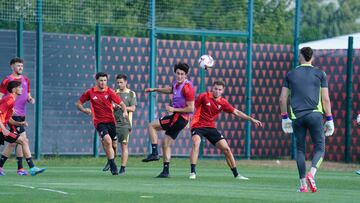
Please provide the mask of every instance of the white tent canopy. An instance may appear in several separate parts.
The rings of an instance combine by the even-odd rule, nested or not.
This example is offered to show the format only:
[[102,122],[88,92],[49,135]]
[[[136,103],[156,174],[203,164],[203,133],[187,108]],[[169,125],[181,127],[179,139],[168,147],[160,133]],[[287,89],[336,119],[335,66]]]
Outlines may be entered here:
[[310,47],[313,49],[347,49],[348,47],[348,40],[349,36],[353,36],[353,48],[356,49],[360,49],[360,33],[352,33],[354,34],[350,34],[331,38],[303,43],[299,45],[299,49],[301,49],[303,47]]

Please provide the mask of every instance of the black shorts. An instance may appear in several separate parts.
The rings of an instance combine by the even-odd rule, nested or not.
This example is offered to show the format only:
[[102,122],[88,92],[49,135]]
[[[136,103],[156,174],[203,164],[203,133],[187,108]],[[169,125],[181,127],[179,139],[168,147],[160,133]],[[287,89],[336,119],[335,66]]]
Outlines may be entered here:
[[116,127],[114,123],[99,123],[96,128],[96,129],[98,132],[101,138],[103,138],[106,134],[110,134],[109,135],[113,141],[117,140],[116,131]]
[[165,130],[165,134],[169,136],[174,140],[175,140],[182,129],[187,125],[188,121],[189,120],[184,119],[180,114],[174,114],[172,115],[168,115],[163,117],[159,119],[160,124],[163,130]]
[[7,136],[4,136],[2,132],[0,132],[0,145],[4,145],[4,141],[11,143],[17,142],[16,141],[19,137],[20,135],[15,133],[9,132],[11,133]]
[[[9,128],[10,126],[10,131],[14,133],[20,134],[24,132],[25,132],[25,127],[23,126],[19,126],[8,124]],[[21,122],[25,121],[25,116],[12,116],[12,118],[14,121]]]
[[191,129],[191,135],[197,135],[205,137],[207,140],[215,146],[217,142],[223,139],[225,139],[223,135],[215,128],[195,128]]

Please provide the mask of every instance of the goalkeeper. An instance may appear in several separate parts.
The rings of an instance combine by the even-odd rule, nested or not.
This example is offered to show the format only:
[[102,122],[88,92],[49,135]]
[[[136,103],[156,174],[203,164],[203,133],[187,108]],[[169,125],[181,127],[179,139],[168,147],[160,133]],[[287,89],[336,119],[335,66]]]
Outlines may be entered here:
[[[297,149],[296,158],[300,181],[300,185],[299,192],[308,192],[308,183],[312,192],[316,192],[315,175],[322,162],[325,151],[325,136],[331,136],[334,131],[334,124],[331,112],[331,107],[328,88],[328,84],[325,72],[316,67],[312,66],[313,52],[310,47],[305,47],[300,50],[299,60],[301,65],[288,72],[283,82],[280,99],[280,104],[282,119],[282,128],[285,133],[294,133],[296,138],[296,145]],[[314,153],[310,171],[305,175],[306,171],[305,154],[305,139],[307,131],[309,131],[314,148]],[[290,98],[291,120],[290,119],[287,112],[287,104],[288,98]],[[323,125],[323,116],[322,116],[325,110],[326,120],[324,127]]]

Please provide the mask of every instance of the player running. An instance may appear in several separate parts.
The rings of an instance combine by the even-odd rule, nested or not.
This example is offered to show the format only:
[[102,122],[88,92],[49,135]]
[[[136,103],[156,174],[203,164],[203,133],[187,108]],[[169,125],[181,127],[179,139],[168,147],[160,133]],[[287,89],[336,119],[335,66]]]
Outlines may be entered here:
[[[21,145],[23,153],[26,159],[26,161],[30,169],[31,176],[34,176],[45,171],[45,168],[39,168],[35,166],[32,160],[31,153],[29,147],[28,139],[23,134],[19,134],[11,132],[5,127],[8,123],[12,125],[19,126],[28,126],[28,123],[25,121],[16,121],[12,119],[13,109],[15,105],[15,101],[18,96],[22,95],[22,89],[21,82],[13,80],[9,82],[7,86],[7,90],[9,93],[0,100],[0,145],[3,145],[5,141],[9,143],[16,143]],[[3,167],[6,161],[10,155],[15,145],[9,145],[4,151],[0,159],[0,176],[4,176],[5,174]]]
[[[1,83],[0,88],[0,98],[9,93],[7,91],[7,86],[10,81],[20,81],[23,90],[21,95],[18,96],[15,101],[14,112],[12,118],[14,121],[23,122],[25,121],[26,111],[26,104],[28,103],[35,104],[35,99],[31,96],[30,87],[30,82],[28,78],[23,75],[24,63],[23,59],[19,58],[13,58],[10,62],[10,66],[13,72],[5,78]],[[22,147],[20,146],[17,147],[17,143],[11,143],[6,146],[4,150],[5,151],[9,150],[9,148],[14,148],[16,145],[16,155],[17,163],[18,167],[17,174],[21,176],[25,176],[29,173],[23,168],[23,156]],[[26,132],[24,126],[18,126],[9,124],[11,132],[22,135],[26,138]]]
[[[123,112],[123,117],[128,119],[128,113],[126,109],[126,105],[122,102],[120,98],[112,89],[107,86],[107,81],[108,77],[106,73],[100,72],[96,74],[96,85],[88,90],[82,94],[79,100],[76,104],[78,110],[88,115],[92,115],[94,125],[100,136],[102,140],[102,144],[109,162],[112,175],[118,175],[117,167],[114,160],[114,151],[112,146],[112,142],[117,139],[116,135],[115,118],[113,112],[113,103],[119,104]],[[88,101],[90,101],[91,109],[83,107],[83,104]]]
[[[114,114],[116,121],[116,134],[118,141],[121,145],[121,167],[119,171],[119,175],[124,175],[127,162],[128,158],[128,144],[131,131],[132,127],[132,121],[133,113],[136,109],[137,102],[136,100],[136,96],[135,92],[127,88],[127,76],[123,74],[116,75],[116,82],[118,87],[116,90],[116,92],[120,97],[125,104],[128,112],[128,119],[124,118],[122,109],[116,106],[114,110]],[[116,139],[113,143],[113,148],[116,156],[117,150],[117,143]],[[107,171],[110,167],[109,161],[104,167],[103,171]]]

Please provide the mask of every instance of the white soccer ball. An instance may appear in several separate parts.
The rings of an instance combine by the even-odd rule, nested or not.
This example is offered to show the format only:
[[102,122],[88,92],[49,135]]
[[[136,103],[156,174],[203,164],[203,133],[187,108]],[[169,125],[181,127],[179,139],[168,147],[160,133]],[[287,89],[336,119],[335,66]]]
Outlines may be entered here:
[[199,59],[198,61],[199,67],[204,69],[213,67],[214,63],[214,59],[209,55],[202,55]]

